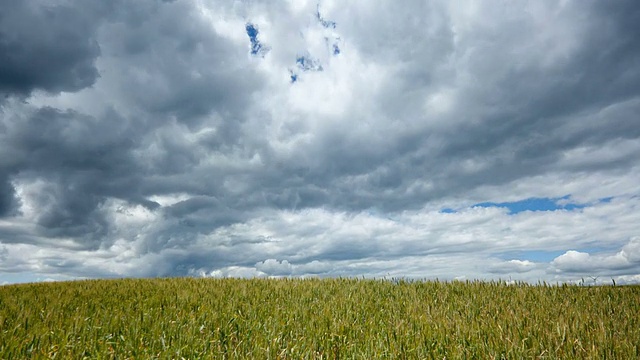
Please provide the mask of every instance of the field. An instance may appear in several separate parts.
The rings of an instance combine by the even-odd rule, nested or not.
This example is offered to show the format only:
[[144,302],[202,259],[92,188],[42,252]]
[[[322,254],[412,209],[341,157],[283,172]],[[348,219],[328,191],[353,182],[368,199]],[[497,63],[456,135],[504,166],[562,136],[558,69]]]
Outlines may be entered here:
[[499,282],[417,282],[352,279],[303,280],[229,279],[149,279],[101,280],[0,286],[0,359],[45,358],[137,358],[170,358],[339,359],[397,358],[402,359],[507,359],[528,358],[625,359],[640,358],[640,286],[588,286],[510,285]]

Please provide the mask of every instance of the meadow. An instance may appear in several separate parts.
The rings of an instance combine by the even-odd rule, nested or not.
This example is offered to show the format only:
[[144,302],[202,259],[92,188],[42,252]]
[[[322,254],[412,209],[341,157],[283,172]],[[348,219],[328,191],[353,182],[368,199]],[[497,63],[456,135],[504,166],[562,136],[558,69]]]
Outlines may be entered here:
[[372,359],[376,358],[403,359],[627,359],[640,358],[640,286],[600,286],[507,284],[503,282],[469,282],[403,281],[348,279],[211,279],[175,278],[157,279],[96,280],[0,286],[0,359],[44,358],[99,359],[210,359]]

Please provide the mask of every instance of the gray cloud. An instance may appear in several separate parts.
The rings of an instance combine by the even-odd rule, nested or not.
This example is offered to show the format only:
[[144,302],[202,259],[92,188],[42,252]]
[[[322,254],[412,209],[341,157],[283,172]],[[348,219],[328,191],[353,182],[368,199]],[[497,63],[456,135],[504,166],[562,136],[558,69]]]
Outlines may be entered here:
[[107,225],[101,215],[99,207],[107,197],[123,197],[133,202],[149,203],[136,197],[135,178],[130,178],[135,165],[129,153],[134,142],[126,135],[127,124],[113,111],[99,118],[83,115],[72,110],[62,111],[53,108],[45,107],[38,109],[30,109],[27,113],[5,118],[6,132],[4,137],[8,140],[1,146],[13,155],[10,169],[15,180],[31,185],[30,196],[31,206],[38,210],[33,219],[40,226],[44,235],[53,237],[68,236],[80,239],[90,239],[96,246],[107,237]]
[[94,64],[100,53],[100,47],[95,38],[96,23],[85,4],[70,4],[59,2],[18,1],[4,3],[0,9],[0,70],[0,93],[7,95],[11,94],[26,95],[37,89],[55,93],[62,91],[77,91],[93,84],[100,75]]
[[[0,103],[0,241],[15,260],[4,272],[35,271],[29,264],[41,264],[41,273],[70,276],[245,275],[255,276],[408,275],[491,277],[513,274],[523,279],[548,278],[568,279],[579,273],[568,260],[590,248],[620,249],[638,229],[630,219],[638,214],[637,195],[640,83],[639,7],[631,1],[585,4],[581,2],[516,4],[497,8],[477,4],[409,2],[400,7],[390,1],[374,4],[343,3],[210,3],[143,1],[102,4],[67,1],[48,3],[34,0],[0,5],[0,92],[7,96]],[[471,209],[473,203],[516,201],[534,197],[565,197],[589,205],[583,209],[511,216],[494,209]],[[552,249],[570,254],[555,260],[500,259],[497,254]],[[306,71],[295,64],[302,53],[323,71]],[[602,266],[620,276],[634,276],[639,267],[631,261],[626,272]],[[254,55],[256,41],[268,45],[270,51]],[[247,23],[260,30],[258,37],[247,36]],[[34,258],[26,249],[40,249],[47,254]],[[438,213],[444,207],[459,210],[454,215]],[[292,70],[300,72],[296,82],[291,81]]]
[[17,203],[18,199],[16,198],[14,189],[12,185],[9,181],[8,176],[4,176],[0,175],[0,218],[10,215],[15,215],[15,211],[17,207]]
[[104,48],[102,65],[112,78],[110,83],[130,106],[139,107],[157,122],[168,116],[192,126],[202,126],[203,117],[215,112],[221,120],[215,124],[220,136],[219,141],[232,141],[237,135],[237,123],[241,122],[240,114],[243,107],[247,106],[251,93],[261,86],[257,74],[249,65],[245,50],[215,32],[210,22],[200,14],[198,9],[188,2],[180,1],[169,3],[148,1],[129,3],[120,7],[109,23],[100,29],[99,38]]

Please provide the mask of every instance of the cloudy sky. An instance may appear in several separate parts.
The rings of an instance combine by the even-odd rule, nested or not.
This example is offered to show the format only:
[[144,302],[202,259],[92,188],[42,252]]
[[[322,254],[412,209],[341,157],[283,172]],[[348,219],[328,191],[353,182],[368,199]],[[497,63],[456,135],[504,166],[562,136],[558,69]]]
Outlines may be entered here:
[[179,276],[344,276],[557,281],[640,282],[640,4],[635,0],[605,1],[367,1],[151,0],[121,1],[25,0],[0,3],[0,283],[88,278]]

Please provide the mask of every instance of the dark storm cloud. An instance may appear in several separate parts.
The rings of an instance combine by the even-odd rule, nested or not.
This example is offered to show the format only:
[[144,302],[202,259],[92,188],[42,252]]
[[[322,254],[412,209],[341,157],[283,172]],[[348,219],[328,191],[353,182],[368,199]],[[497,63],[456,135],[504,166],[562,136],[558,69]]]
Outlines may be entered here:
[[100,39],[104,47],[104,65],[118,81],[118,90],[130,103],[131,107],[140,107],[154,117],[154,121],[161,121],[163,117],[172,116],[180,122],[199,127],[203,117],[213,113],[219,114],[221,121],[215,124],[224,134],[225,141],[233,141],[238,135],[237,124],[242,121],[239,112],[246,107],[253,91],[260,87],[259,78],[252,68],[246,67],[246,48],[239,47],[217,34],[191,3],[184,1],[164,3],[154,1],[127,2],[116,10],[110,21],[100,30]]
[[[3,70],[0,87],[27,96],[34,88],[49,91],[75,91],[93,84],[99,75],[94,62],[102,52],[104,69],[112,79],[117,79],[123,99],[113,98],[143,109],[144,114],[126,118],[110,107],[100,116],[92,116],[73,110],[17,105],[3,115],[0,172],[0,212],[3,216],[14,214],[17,203],[11,177],[27,182],[41,181],[39,192],[31,198],[38,209],[37,223],[45,237],[71,237],[93,247],[109,239],[109,227],[100,208],[108,198],[114,198],[153,209],[159,205],[145,198],[151,194],[189,191],[189,186],[183,182],[173,183],[162,175],[189,174],[203,155],[195,155],[191,147],[172,138],[176,135],[160,129],[175,120],[198,127],[201,117],[216,111],[215,123],[209,121],[207,125],[215,127],[215,134],[204,141],[213,149],[237,142],[241,113],[252,90],[251,70],[242,68],[234,58],[245,53],[211,31],[210,25],[197,18],[195,9],[184,2],[166,3],[149,1],[91,8],[87,5],[47,4],[29,1],[2,5],[4,19],[2,37]],[[197,211],[213,203],[195,208],[187,207],[181,211],[171,208],[164,213],[170,218],[177,217],[188,232],[205,219],[198,220]],[[203,178],[194,183],[197,192],[209,192],[207,179]],[[220,214],[221,220],[213,223],[227,222],[235,217],[228,211]],[[158,188],[155,174],[164,187]],[[105,50],[101,52],[98,40],[102,42]]]
[[0,174],[0,218],[11,215],[14,215],[17,207],[17,203],[18,199],[16,198],[14,189],[7,175]]
[[[94,84],[99,74],[94,62],[101,52],[95,37],[97,23],[93,17],[96,12],[83,4],[72,4],[57,2],[11,1],[3,3],[0,7],[0,95],[5,99],[11,95],[28,96],[33,90],[43,90],[50,93],[77,91]],[[15,215],[17,201],[10,177],[25,169],[26,162],[39,162],[45,166],[53,166],[56,162],[73,160],[48,147],[57,146],[59,133],[45,133],[50,130],[47,118],[39,124],[30,123],[16,124],[24,128],[7,128],[10,116],[8,111],[0,113],[4,119],[0,123],[0,137],[3,141],[0,159],[0,215]],[[24,137],[37,136],[37,133],[50,139],[25,139]],[[36,147],[34,153],[28,148],[32,145]],[[51,155],[50,159],[36,159]],[[28,129],[32,125],[36,126],[32,129]]]
[[95,245],[105,238],[108,227],[99,211],[99,207],[107,197],[122,197],[135,203],[135,165],[130,154],[134,141],[128,136],[129,124],[113,110],[99,118],[83,115],[72,110],[63,111],[48,107],[38,109],[30,109],[25,113],[4,118],[6,131],[2,150],[13,154],[13,162],[8,169],[16,179],[37,183],[38,191],[32,198],[39,214],[36,220],[41,227],[44,236],[51,237],[62,236],[88,240]]
[[167,207],[164,210],[164,214],[167,218],[177,220],[179,225],[184,228],[189,232],[196,234],[200,233],[207,234],[219,226],[231,224],[237,221],[244,220],[246,215],[241,214],[237,208],[233,208],[212,196],[195,196],[187,200],[182,201]]
[[92,85],[99,75],[94,63],[101,50],[94,36],[96,24],[84,3],[76,4],[67,4],[54,1],[48,3],[32,1],[5,1],[0,7],[0,93],[26,95],[38,88],[49,92],[76,91]]
[[[460,129],[473,136],[452,137],[450,144],[445,150],[448,154],[490,151],[502,147],[515,149],[515,162],[522,160],[526,161],[548,156],[548,153],[558,154],[561,150],[585,144],[599,145],[610,140],[620,138],[637,138],[640,134],[636,119],[628,116],[617,116],[611,119],[600,118],[598,122],[587,123],[579,129],[564,129],[569,122],[582,122],[585,115],[637,97],[640,92],[640,69],[632,64],[640,64],[640,28],[628,25],[640,21],[640,7],[629,1],[620,1],[596,7],[589,12],[589,17],[581,20],[587,28],[578,49],[567,58],[545,68],[536,63],[523,66],[514,60],[508,52],[479,61],[493,61],[499,64],[492,73],[477,72],[480,84],[490,84],[477,90],[487,94],[473,93],[469,101],[480,101],[488,105],[501,104],[497,113],[489,113],[483,121],[470,126],[466,124]],[[629,105],[631,109],[637,109],[638,103]],[[489,54],[483,53],[481,58]]]

